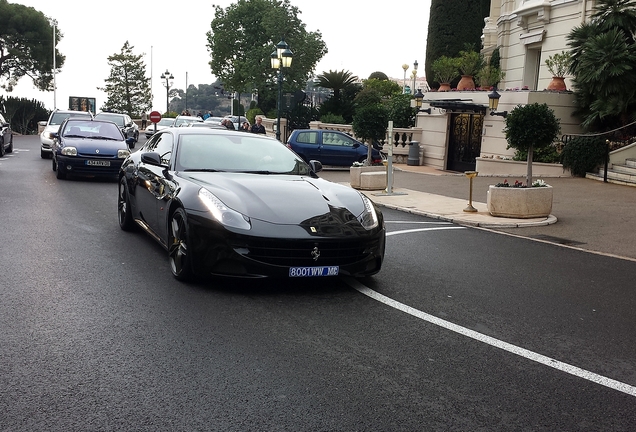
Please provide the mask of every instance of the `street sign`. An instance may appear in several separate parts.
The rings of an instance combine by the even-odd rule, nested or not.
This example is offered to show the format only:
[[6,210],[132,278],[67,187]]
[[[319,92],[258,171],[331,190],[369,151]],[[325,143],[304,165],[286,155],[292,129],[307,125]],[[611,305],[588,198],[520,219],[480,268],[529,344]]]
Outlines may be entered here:
[[152,111],[149,115],[150,122],[157,123],[161,120],[162,117],[159,111]]

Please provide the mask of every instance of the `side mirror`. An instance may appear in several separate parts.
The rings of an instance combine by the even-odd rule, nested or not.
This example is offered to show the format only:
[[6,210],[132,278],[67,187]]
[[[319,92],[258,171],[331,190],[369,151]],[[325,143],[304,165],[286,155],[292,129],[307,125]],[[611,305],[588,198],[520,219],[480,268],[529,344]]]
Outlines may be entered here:
[[141,156],[141,162],[151,165],[158,166],[162,166],[161,161],[160,155],[158,153],[154,152],[149,152],[147,153],[143,153]]
[[360,143],[356,142],[355,142],[352,147],[354,148],[358,148],[360,145]]
[[323,168],[323,166],[321,162],[317,160],[310,160],[309,163],[311,170],[315,173],[321,172]]

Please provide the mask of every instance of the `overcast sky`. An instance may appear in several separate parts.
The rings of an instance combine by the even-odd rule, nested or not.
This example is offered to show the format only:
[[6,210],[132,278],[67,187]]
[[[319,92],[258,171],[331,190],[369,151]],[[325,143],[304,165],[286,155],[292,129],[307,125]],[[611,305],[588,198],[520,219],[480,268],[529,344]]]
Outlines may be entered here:
[[[175,88],[186,89],[186,76],[188,85],[211,84],[216,79],[210,72],[206,33],[213,18],[213,3],[204,1],[176,2],[120,0],[110,0],[106,2],[89,2],[78,0],[8,0],[33,7],[56,21],[64,36],[57,48],[66,58],[63,68],[57,76],[56,107],[62,109],[67,109],[69,96],[96,97],[98,110],[106,100],[105,94],[98,90],[111,72],[106,57],[120,52],[127,39],[133,47],[134,54],[144,54],[148,73],[152,80],[155,109],[165,110],[165,91],[160,79],[161,73],[167,69],[173,74]],[[320,31],[329,52],[317,65],[316,74],[331,70],[347,70],[364,79],[373,71],[382,71],[391,77],[404,78],[403,64],[409,64],[409,77],[415,60],[419,62],[418,77],[424,75],[424,61],[430,6],[430,0],[395,0],[375,3],[361,0],[291,0],[291,4],[299,8],[301,21],[305,23],[307,31]],[[25,76],[8,96],[34,98],[43,102],[51,110],[54,104],[54,93],[36,91],[30,79]],[[219,0],[215,3],[225,8],[235,1]],[[0,94],[8,95],[3,89]]]

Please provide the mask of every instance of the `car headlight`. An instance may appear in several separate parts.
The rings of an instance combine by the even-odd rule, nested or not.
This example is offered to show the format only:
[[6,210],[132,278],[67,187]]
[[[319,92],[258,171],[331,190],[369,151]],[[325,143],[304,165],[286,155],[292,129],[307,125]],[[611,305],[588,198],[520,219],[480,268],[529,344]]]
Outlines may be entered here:
[[117,153],[117,157],[120,159],[124,159],[128,157],[130,155],[130,151],[125,149],[119,149]]
[[62,155],[69,156],[77,156],[77,151],[76,147],[69,146],[67,147],[62,148],[61,153]]
[[377,227],[379,223],[377,214],[375,208],[370,200],[365,196],[361,194],[364,205],[364,211],[358,216],[358,220],[365,229],[369,230],[373,229]]
[[251,229],[251,225],[246,217],[240,213],[229,208],[213,194],[205,188],[201,188],[199,191],[198,196],[210,211],[216,220],[225,226],[243,229],[247,230]]

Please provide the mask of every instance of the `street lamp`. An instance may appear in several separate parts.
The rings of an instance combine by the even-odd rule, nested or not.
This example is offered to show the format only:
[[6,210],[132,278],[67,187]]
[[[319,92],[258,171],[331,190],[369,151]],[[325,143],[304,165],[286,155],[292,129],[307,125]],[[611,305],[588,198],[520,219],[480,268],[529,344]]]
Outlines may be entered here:
[[166,114],[170,113],[169,112],[169,91],[173,84],[174,76],[169,72],[167,68],[166,70],[160,77],[163,81],[162,83],[166,89],[166,106],[167,104]]
[[416,86],[416,79],[418,67],[418,63],[417,60],[415,60],[413,66],[412,76],[413,78],[413,83],[412,92],[415,92]]
[[56,28],[58,23],[54,18],[51,22],[53,29],[53,103],[54,111],[56,108],[56,88],[57,90],[56,83]]
[[270,57],[271,61],[271,67],[274,69],[278,69],[278,87],[277,110],[277,118],[276,139],[280,141],[280,126],[282,103],[283,68],[287,68],[291,66],[293,57],[293,53],[289,48],[283,37],[280,42],[276,46],[276,51],[272,52]]
[[492,92],[489,95],[488,93],[490,114],[493,116],[501,116],[505,118],[509,112],[505,111],[501,112],[496,112],[496,111],[498,107],[499,99],[502,96],[496,91],[496,87],[494,87]]
[[423,102],[424,96],[420,89],[418,89],[414,96],[415,102],[415,106],[417,110],[417,112],[425,112],[429,114],[430,115],[432,111],[430,107],[426,109],[421,109],[422,104]]
[[407,93],[406,92],[406,74],[409,67],[409,65],[407,64],[403,64],[402,67],[404,71],[403,88],[403,94]]

